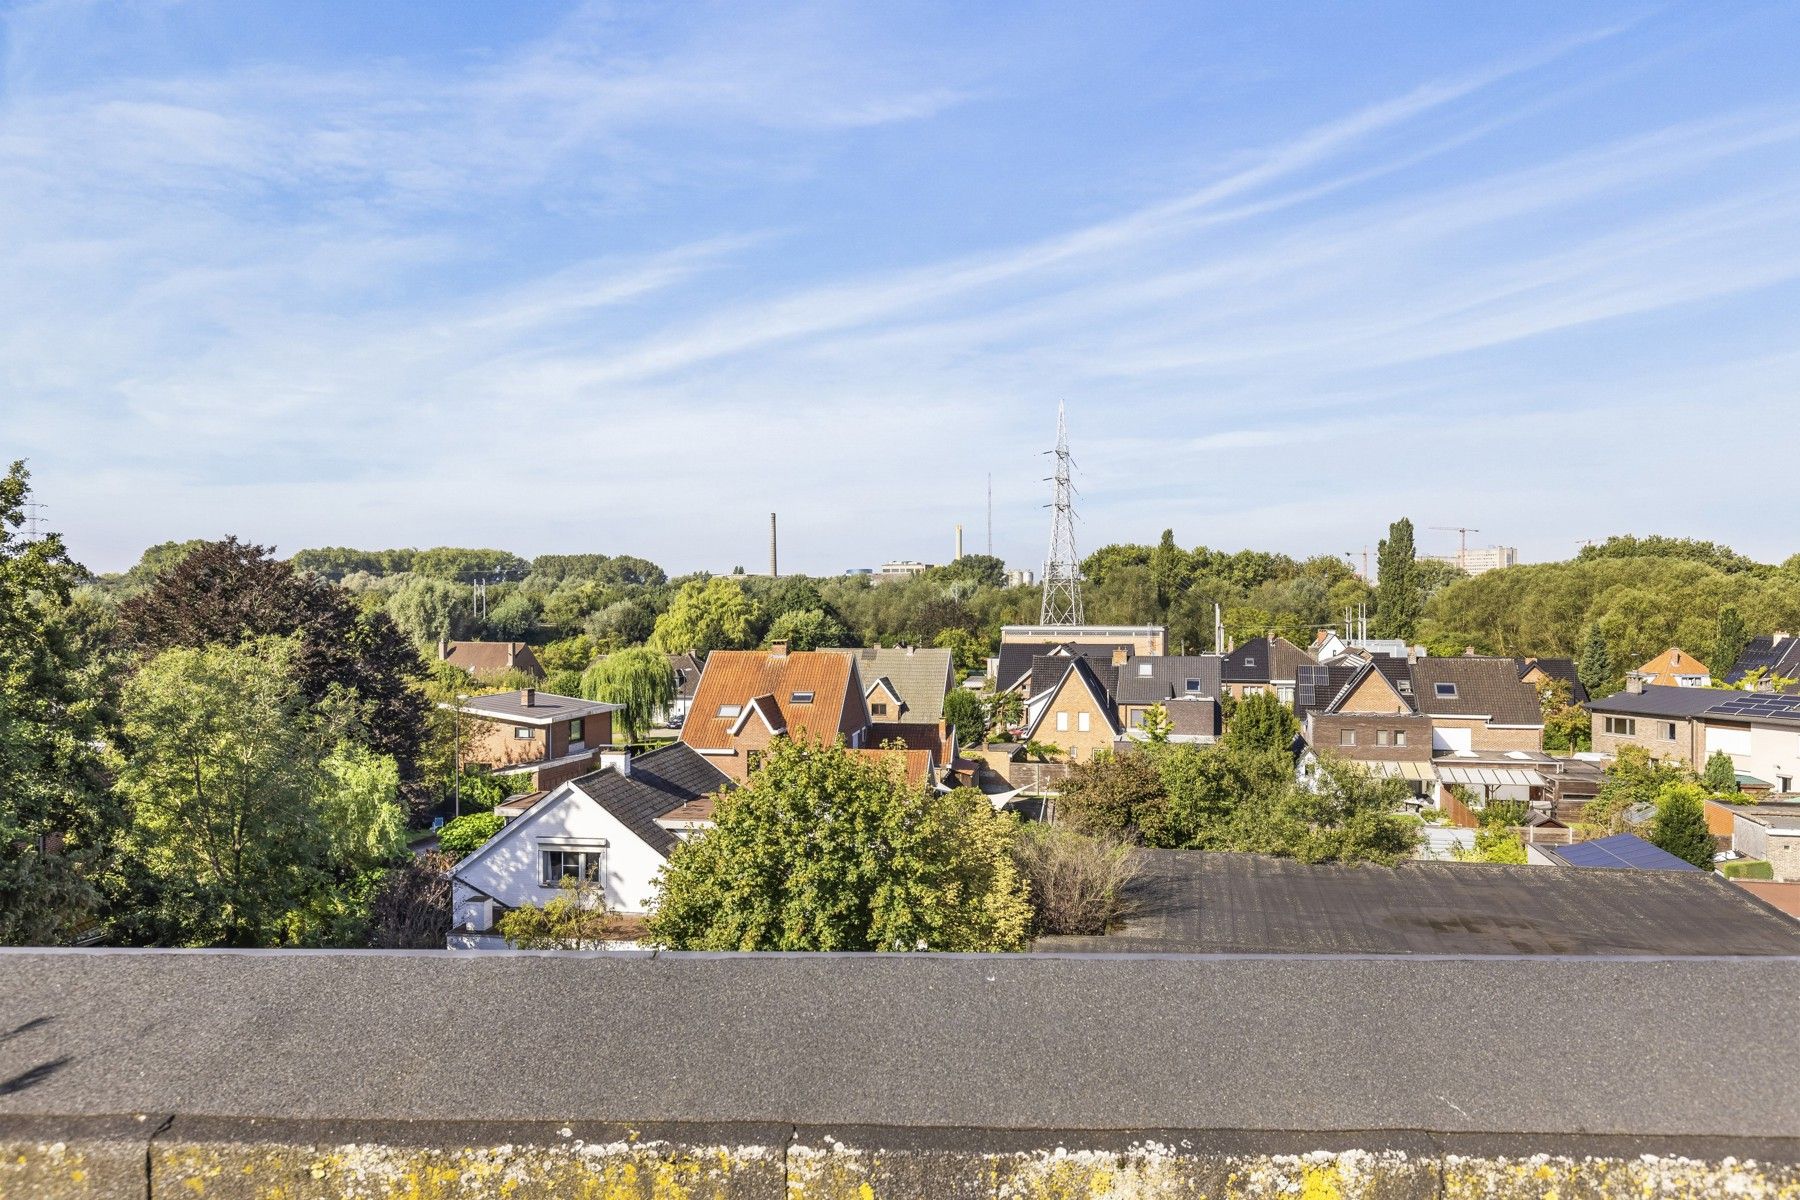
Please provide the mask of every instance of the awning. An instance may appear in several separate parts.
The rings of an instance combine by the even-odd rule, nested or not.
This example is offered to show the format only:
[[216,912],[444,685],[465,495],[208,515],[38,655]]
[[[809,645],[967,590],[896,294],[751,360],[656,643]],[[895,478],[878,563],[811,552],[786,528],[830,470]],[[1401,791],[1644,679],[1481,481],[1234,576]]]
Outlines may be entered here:
[[1543,776],[1534,770],[1513,768],[1463,766],[1441,764],[1436,769],[1437,778],[1443,783],[1479,786],[1509,786],[1542,787],[1546,782]]
[[1425,762],[1409,761],[1365,761],[1361,763],[1374,775],[1400,778],[1420,782],[1434,782],[1436,778],[1431,765]]

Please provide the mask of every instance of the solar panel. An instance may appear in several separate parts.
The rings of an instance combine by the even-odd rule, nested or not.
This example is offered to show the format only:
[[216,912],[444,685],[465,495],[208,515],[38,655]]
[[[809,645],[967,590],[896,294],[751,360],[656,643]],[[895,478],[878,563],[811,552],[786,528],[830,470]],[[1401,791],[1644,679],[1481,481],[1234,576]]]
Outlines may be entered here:
[[1632,834],[1620,834],[1609,837],[1556,848],[1556,856],[1569,865],[1579,867],[1620,868],[1697,871],[1693,865]]

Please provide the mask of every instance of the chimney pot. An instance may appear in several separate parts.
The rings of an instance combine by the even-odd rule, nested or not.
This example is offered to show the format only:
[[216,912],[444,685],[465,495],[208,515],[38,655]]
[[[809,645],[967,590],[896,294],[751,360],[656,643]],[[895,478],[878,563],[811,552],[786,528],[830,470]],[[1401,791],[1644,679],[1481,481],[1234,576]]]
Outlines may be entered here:
[[771,643],[769,648],[770,654],[779,657],[788,655],[788,643],[784,640],[779,640]]
[[1121,647],[1115,647],[1112,653],[1112,665],[1117,666],[1122,666],[1127,662],[1129,655],[1129,651],[1127,647],[1119,646]]
[[527,687],[520,690],[520,698],[522,707],[529,708],[535,706],[535,688]]
[[1645,686],[1645,679],[1640,673],[1632,672],[1626,676],[1626,693],[1631,694],[1642,694]]

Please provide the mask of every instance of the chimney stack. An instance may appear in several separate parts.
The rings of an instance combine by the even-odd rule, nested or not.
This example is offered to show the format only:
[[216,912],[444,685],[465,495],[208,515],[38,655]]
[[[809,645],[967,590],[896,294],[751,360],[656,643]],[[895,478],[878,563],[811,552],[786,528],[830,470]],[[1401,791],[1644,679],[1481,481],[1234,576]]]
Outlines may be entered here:
[[959,523],[955,525],[955,549],[953,561],[958,560],[964,556],[963,525]]
[[1643,674],[1636,672],[1630,672],[1626,677],[1625,691],[1629,694],[1637,695],[1644,693],[1645,681]]
[[437,644],[438,659],[441,661],[448,657],[448,638],[440,634]]
[[788,653],[788,642],[783,640],[771,642],[769,649],[770,654],[777,657],[785,657]]
[[771,511],[770,520],[769,573],[771,578],[778,578],[777,539],[777,514]]
[[535,703],[535,688],[529,687],[521,688],[520,695],[521,707],[528,708],[534,707]]
[[1129,648],[1122,646],[1118,646],[1113,649],[1112,656],[1112,665],[1116,667],[1125,665],[1129,657]]

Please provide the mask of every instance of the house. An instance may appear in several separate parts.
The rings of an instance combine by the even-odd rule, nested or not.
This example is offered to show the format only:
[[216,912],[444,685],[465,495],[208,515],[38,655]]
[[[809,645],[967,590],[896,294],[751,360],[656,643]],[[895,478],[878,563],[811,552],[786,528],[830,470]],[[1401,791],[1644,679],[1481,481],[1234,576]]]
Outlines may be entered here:
[[701,754],[732,780],[742,782],[755,768],[772,739],[782,736],[803,736],[828,743],[841,737],[853,749],[871,745],[869,708],[854,656],[827,650],[790,652],[780,642],[767,650],[713,651],[708,658],[689,714],[682,728],[681,742]]
[[601,750],[612,743],[612,714],[622,706],[528,689],[467,697],[459,703],[439,705],[470,721],[470,733],[462,762],[501,775],[528,775],[533,790],[547,790],[594,770]]
[[709,758],[677,743],[636,757],[624,751],[606,752],[601,768],[529,797],[518,797],[507,806],[516,812],[489,841],[458,863],[451,873],[453,920],[452,945],[495,945],[494,924],[509,910],[554,899],[566,877],[592,886],[611,911],[634,916],[647,913],[656,896],[657,877],[685,828],[680,820],[667,820],[688,805],[705,801],[709,820],[712,796],[735,785]]
[[542,680],[546,674],[529,645],[522,642],[464,641],[440,639],[438,643],[438,658],[464,670],[478,681],[495,678],[515,671],[524,673],[536,680]]
[[1091,761],[1097,753],[1112,751],[1125,732],[1118,721],[1111,691],[1100,672],[1087,657],[1071,656],[1064,659],[1045,659],[1046,663],[1060,663],[1060,674],[1055,682],[1034,695],[1027,716],[1025,743],[1038,742],[1056,746],[1071,763]]
[[1726,675],[1727,681],[1736,685],[1753,672],[1759,673],[1765,682],[1760,690],[1778,690],[1765,681],[1785,678],[1797,681],[1779,689],[1785,691],[1800,691],[1800,640],[1785,632],[1778,632],[1771,635],[1752,638]]
[[1646,686],[1666,686],[1706,688],[1712,685],[1711,672],[1706,665],[1678,648],[1671,647],[1630,673],[1630,677],[1639,678]]
[[1704,729],[1697,717],[1729,694],[1723,690],[1646,684],[1636,676],[1627,678],[1627,690],[1586,703],[1592,719],[1592,742],[1594,751],[1614,756],[1625,745],[1640,746],[1655,758],[1682,762],[1698,770],[1705,765]]
[[704,666],[703,658],[695,651],[667,655],[675,683],[675,693],[664,719],[666,723],[677,727],[684,722],[690,709]]
[[1282,636],[1251,638],[1223,656],[1222,679],[1225,690],[1235,699],[1271,690],[1286,704],[1293,705],[1298,674],[1300,667],[1316,665],[1315,660],[1305,651]]
[[947,649],[906,646],[885,647],[878,645],[872,648],[828,648],[827,652],[854,657],[873,723],[936,726],[942,720],[944,698],[956,683],[952,651]]
[[1152,706],[1162,705],[1171,720],[1171,741],[1213,742],[1219,734],[1219,701],[1223,691],[1221,655],[1160,655],[1136,657],[1115,665],[1112,695],[1118,724],[1130,735],[1141,732],[1146,714]]
[[1736,806],[1733,811],[1734,825],[1730,848],[1747,858],[1764,860],[1771,864],[1774,882],[1788,883],[1800,882],[1800,805],[1788,804]]
[[990,660],[990,678],[996,692],[1015,691],[1028,701],[1048,682],[1060,678],[1061,664],[1043,665],[1042,659],[1088,658],[1097,671],[1109,673],[1136,655],[1135,645],[1129,640],[1109,642],[1071,641],[1046,643],[1026,642],[1002,643],[997,656]]
[[1543,720],[1540,698],[1533,686],[1521,680],[1513,658],[1466,656],[1421,659],[1411,664],[1411,690],[1414,709],[1430,717],[1434,751],[1485,754],[1542,750]]
[[1574,660],[1567,658],[1549,658],[1528,657],[1518,659],[1520,679],[1534,687],[1550,682],[1560,682],[1568,686],[1571,704],[1583,704],[1589,699],[1589,694],[1579,678]]
[[1741,789],[1753,791],[1769,789],[1779,794],[1792,793],[1800,776],[1800,695],[1644,685],[1628,677],[1627,690],[1591,703],[1595,750],[1613,752],[1624,743],[1643,745],[1658,757],[1679,760],[1699,771],[1714,753],[1726,753],[1735,765]]
[[1634,834],[1622,833],[1613,836],[1562,845],[1533,843],[1527,845],[1527,858],[1529,863],[1579,868],[1589,868],[1700,872],[1699,868]]

